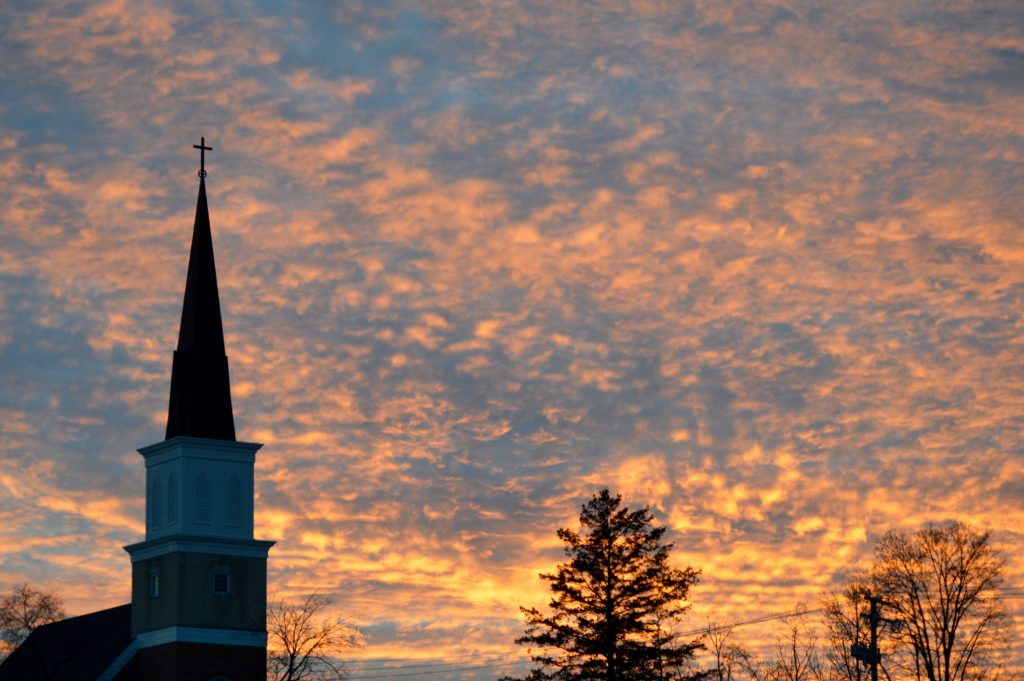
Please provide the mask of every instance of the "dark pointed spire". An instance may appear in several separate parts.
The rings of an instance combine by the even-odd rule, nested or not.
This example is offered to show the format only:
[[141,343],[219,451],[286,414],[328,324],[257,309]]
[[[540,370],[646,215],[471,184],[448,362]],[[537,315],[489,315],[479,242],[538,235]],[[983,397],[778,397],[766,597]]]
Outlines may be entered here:
[[173,359],[166,440],[180,435],[236,441],[231,403],[228,363],[225,351],[211,232],[205,186],[205,172],[200,173],[200,182],[178,343]]

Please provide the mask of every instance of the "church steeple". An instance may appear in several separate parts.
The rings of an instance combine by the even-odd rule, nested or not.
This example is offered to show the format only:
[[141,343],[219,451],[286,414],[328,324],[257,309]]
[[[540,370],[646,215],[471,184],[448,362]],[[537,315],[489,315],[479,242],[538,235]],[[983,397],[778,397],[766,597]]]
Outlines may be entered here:
[[[146,466],[146,540],[125,547],[132,561],[131,633],[134,655],[114,681],[169,679],[176,681],[208,681],[212,678],[259,681],[266,678],[266,578],[268,553],[274,542],[254,539],[255,456],[262,444],[236,441],[205,183],[206,169],[202,168],[177,349],[174,353],[166,440],[139,449]],[[204,139],[197,148],[209,151]]]
[[231,441],[236,441],[231,402],[228,363],[225,350],[211,232],[206,193],[204,168],[200,173],[200,181],[177,349],[174,353],[166,434],[168,440],[180,435]]

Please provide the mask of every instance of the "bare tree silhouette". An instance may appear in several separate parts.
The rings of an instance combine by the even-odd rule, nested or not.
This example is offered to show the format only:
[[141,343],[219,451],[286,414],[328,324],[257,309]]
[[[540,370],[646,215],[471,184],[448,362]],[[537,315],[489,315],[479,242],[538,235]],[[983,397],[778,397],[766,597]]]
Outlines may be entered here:
[[13,587],[11,592],[0,600],[0,659],[5,657],[27,639],[34,630],[40,626],[64,619],[66,615],[62,608],[61,599],[54,594],[34,589],[26,583]]
[[339,681],[345,678],[344,666],[340,656],[360,644],[360,635],[356,628],[343,620],[327,616],[323,611],[331,602],[330,598],[316,594],[311,594],[303,600],[291,603],[276,599],[269,600],[267,605],[268,663],[267,677],[269,681]]
[[876,561],[870,573],[871,588],[887,600],[889,609],[900,625],[886,634],[897,644],[896,654],[890,656],[894,665],[911,678],[932,681],[966,681],[977,677],[993,664],[992,655],[999,643],[1008,619],[996,591],[1002,582],[1004,562],[992,545],[990,532],[977,530],[963,523],[955,522],[943,527],[928,527],[911,534],[892,530],[881,538],[876,547]]

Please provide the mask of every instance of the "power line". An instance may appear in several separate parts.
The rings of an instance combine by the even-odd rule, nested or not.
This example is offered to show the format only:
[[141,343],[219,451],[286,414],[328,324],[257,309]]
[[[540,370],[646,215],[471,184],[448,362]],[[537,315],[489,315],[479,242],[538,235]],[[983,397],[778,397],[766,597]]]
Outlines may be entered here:
[[[443,673],[452,673],[485,669],[499,668],[528,663],[530,659],[522,659],[517,661],[492,664],[475,665],[462,667],[454,667],[457,663],[444,663],[420,665],[408,665],[392,668],[362,668],[349,678],[353,681],[403,677]],[[731,628],[750,625],[788,617],[792,617],[821,612],[823,608],[813,608],[777,613],[739,622],[735,622],[715,628]],[[382,671],[392,669],[397,673],[372,675],[359,675],[360,671]],[[501,655],[497,653],[487,654],[466,654],[450,657],[474,657],[478,658]],[[681,633],[680,636],[688,636],[700,634],[706,632],[708,628],[703,628]],[[438,668],[425,671],[404,672],[410,669],[434,668]],[[430,660],[446,658],[407,658],[407,660]],[[380,662],[385,660],[374,660],[374,662]]]
[[789,617],[794,617],[821,612],[825,609],[822,608],[815,608],[811,609],[805,609],[767,615],[748,620],[719,625],[711,625],[696,629],[680,633],[679,636],[691,636],[707,632],[710,629],[716,630],[723,629],[730,629],[738,627],[761,623],[778,619],[783,619]]
[[360,676],[362,675],[354,675],[347,677],[353,681],[360,681],[372,679],[379,679],[418,676],[441,673],[456,673],[466,671],[500,668],[529,663],[528,658],[516,661],[498,664],[477,665],[471,666],[456,667],[448,669],[437,669],[430,671],[421,671],[402,673]]
[[371,663],[402,662],[428,662],[470,657],[487,657],[505,655],[510,654],[495,652],[491,653],[479,652],[473,653],[463,653],[444,656],[428,657],[388,658],[366,658],[359,660],[350,660],[348,664]]
[[[353,670],[358,673],[369,671],[391,671],[401,669],[411,669],[448,666],[465,664],[460,662],[432,662],[424,664],[403,665],[398,667],[379,666],[381,667],[363,667]],[[519,653],[491,653],[487,654],[470,654],[451,657],[465,657],[496,658],[500,659],[509,657]],[[381,662],[384,660],[366,660],[366,662]],[[443,658],[432,658],[435,659],[445,659]]]
[[[405,658],[389,658],[364,660],[372,663],[393,662],[427,662],[432,664],[417,664],[394,667],[367,667],[357,670],[357,674],[350,677],[353,681],[404,677],[442,673],[449,673],[507,667],[527,663],[530,659],[521,659],[516,661],[458,667],[459,662],[436,662],[434,661],[468,658],[482,659],[507,657],[517,653],[466,653],[443,657]],[[697,629],[681,632],[679,636],[692,636],[705,633],[710,629],[729,629],[763,623],[776,620],[824,612],[824,607],[800,609],[765,615],[754,618],[721,625],[710,625]],[[1024,587],[1004,587],[993,590],[1008,598],[1024,598]],[[397,672],[392,674],[366,675],[359,675],[358,672],[371,671],[391,671]],[[427,670],[423,671],[404,672],[411,669]]]

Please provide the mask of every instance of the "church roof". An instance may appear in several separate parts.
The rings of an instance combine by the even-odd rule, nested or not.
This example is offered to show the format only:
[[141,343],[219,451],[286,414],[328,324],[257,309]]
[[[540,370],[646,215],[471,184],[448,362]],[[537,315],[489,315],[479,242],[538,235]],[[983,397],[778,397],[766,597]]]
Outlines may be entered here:
[[231,403],[228,364],[225,350],[205,181],[201,175],[177,349],[173,358],[166,440],[180,435],[236,441]]
[[39,627],[0,665],[0,681],[33,681],[45,679],[56,681],[95,681],[130,644],[131,605],[127,604],[104,610],[63,620]]

